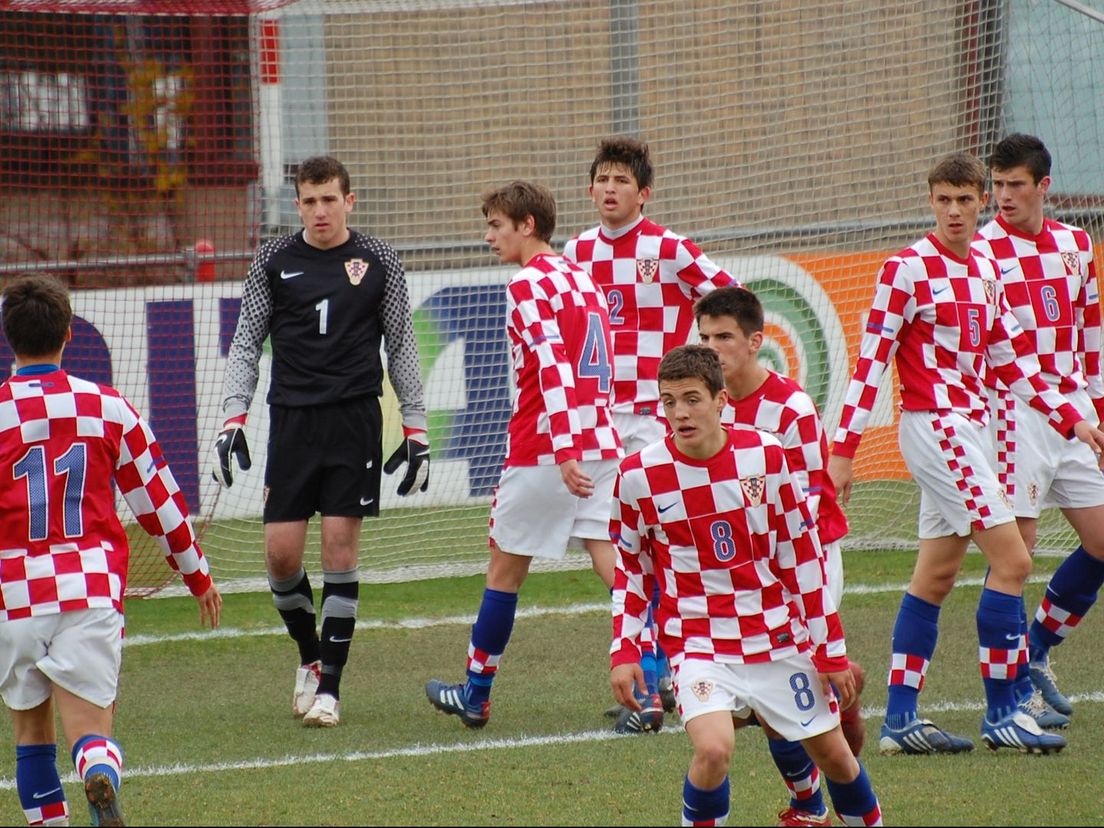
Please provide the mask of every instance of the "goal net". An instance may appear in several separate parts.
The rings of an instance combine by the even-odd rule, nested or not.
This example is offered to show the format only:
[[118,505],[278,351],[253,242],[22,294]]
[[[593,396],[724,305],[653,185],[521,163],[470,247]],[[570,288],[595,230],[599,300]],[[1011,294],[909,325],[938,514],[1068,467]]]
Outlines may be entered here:
[[[1055,156],[1050,213],[1102,235],[1104,122],[1094,81],[1104,75],[1104,22],[1073,0],[929,0],[915,4],[867,0],[564,0],[286,0],[0,0],[0,278],[31,268],[58,273],[72,285],[77,321],[65,368],[119,388],[147,415],[164,446],[220,579],[261,579],[265,572],[260,515],[267,421],[268,354],[247,426],[255,467],[222,493],[209,477],[209,448],[220,427],[218,397],[247,264],[260,240],[298,229],[293,182],[297,164],[308,156],[329,152],[349,166],[357,201],[350,225],[393,243],[404,259],[413,300],[430,416],[433,463],[429,492],[400,499],[385,476],[381,519],[365,522],[361,561],[367,578],[390,579],[479,571],[485,559],[488,506],[501,461],[512,390],[504,324],[503,270],[484,247],[479,193],[488,184],[523,177],[549,185],[559,201],[555,247],[597,220],[585,188],[597,141],[611,134],[634,134],[649,142],[657,169],[649,216],[691,238],[762,297],[769,317],[764,360],[801,381],[821,406],[830,434],[836,425],[878,265],[931,227],[924,179],[935,157],[962,148],[986,158],[995,140],[1014,130],[1039,134]],[[914,546],[918,497],[896,448],[896,392],[887,381],[855,464],[859,482],[849,509],[852,547]],[[156,550],[136,532],[131,591],[157,589],[168,573]],[[1068,550],[1074,539],[1061,518],[1046,515],[1039,547]],[[400,442],[396,400],[385,395],[385,453]],[[307,566],[318,567],[318,539],[312,522]],[[569,554],[565,566],[585,566],[585,558]]]

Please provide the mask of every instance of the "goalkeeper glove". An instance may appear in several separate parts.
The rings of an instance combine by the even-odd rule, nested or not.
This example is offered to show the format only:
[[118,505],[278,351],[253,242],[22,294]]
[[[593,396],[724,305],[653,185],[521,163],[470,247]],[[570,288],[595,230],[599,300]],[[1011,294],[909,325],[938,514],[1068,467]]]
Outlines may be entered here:
[[247,470],[251,468],[251,460],[244,431],[244,416],[227,420],[224,424],[224,429],[217,438],[213,448],[212,475],[221,486],[229,488],[233,482],[233,476],[231,468],[231,457],[235,458],[240,469]]
[[425,492],[428,488],[430,456],[427,433],[423,430],[410,428],[403,425],[404,440],[384,465],[384,473],[391,475],[405,462],[408,470],[397,488],[397,495],[405,496],[415,489]]

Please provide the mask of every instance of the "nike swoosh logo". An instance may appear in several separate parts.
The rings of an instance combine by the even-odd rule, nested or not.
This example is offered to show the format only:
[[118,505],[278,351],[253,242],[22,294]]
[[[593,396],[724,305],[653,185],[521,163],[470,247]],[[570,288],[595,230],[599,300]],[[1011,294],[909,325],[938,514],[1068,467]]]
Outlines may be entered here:
[[337,638],[332,636],[328,639],[330,643],[347,643],[351,642],[351,637],[345,638]]
[[426,450],[420,452],[416,452],[414,456],[419,458],[428,456],[430,452],[427,448]]
[[290,279],[303,274],[303,271],[289,272],[282,270],[280,274],[280,278],[285,280]]
[[33,799],[37,800],[42,799],[49,796],[62,790],[60,786],[49,791],[42,793],[36,793],[38,792],[32,794]]
[[1015,266],[1011,266],[1008,268],[1000,268],[1000,271],[1001,275],[1005,275],[1015,269]]
[[677,505],[677,501],[663,507],[657,507],[657,511],[660,513],[663,513]]
[[1016,635],[1012,634],[1006,634],[1005,636],[1006,640],[1011,641],[1018,642],[1021,636],[1017,634]]
[[938,290],[932,290],[932,294],[933,296],[938,295],[948,290],[948,287],[944,287]]
[[809,724],[817,718],[817,715],[815,715],[809,719],[805,721],[801,722],[801,726],[804,727],[808,727]]
[[369,505],[374,502],[374,498],[360,498],[360,505],[365,506]]

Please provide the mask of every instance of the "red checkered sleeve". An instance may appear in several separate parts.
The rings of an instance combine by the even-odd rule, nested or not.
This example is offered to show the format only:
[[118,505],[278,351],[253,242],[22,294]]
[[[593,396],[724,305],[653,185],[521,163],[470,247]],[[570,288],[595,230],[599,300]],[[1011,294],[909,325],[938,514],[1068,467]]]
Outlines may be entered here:
[[121,418],[123,429],[115,475],[116,482],[130,509],[141,526],[160,546],[170,567],[181,574],[190,592],[197,596],[204,594],[211,584],[208,561],[199,548],[182,493],[150,428],[130,404],[120,397]]
[[827,451],[825,434],[819,415],[811,399],[805,394],[793,396],[791,403],[796,408],[778,437],[786,449],[788,463],[794,481],[805,496],[810,514],[819,522],[821,499],[825,491],[825,482],[830,480],[827,475],[825,458]]
[[912,319],[916,307],[913,287],[908,270],[896,256],[885,263],[879,273],[873,301],[862,338],[858,360],[846,393],[840,421],[832,449],[833,454],[849,458],[854,457],[874,405],[882,381],[897,350],[903,329]]
[[1080,332],[1079,349],[1085,381],[1097,415],[1098,422],[1104,422],[1104,377],[1102,377],[1102,318],[1097,277],[1091,242],[1087,247],[1088,265],[1086,278],[1076,303],[1075,310],[1077,326]]
[[731,399],[722,411],[722,422],[727,425],[746,425],[771,433],[779,439],[785,450],[790,471],[805,495],[810,512],[817,524],[820,540],[824,544],[840,539],[848,533],[847,519],[838,504],[835,487],[827,473],[828,447],[824,427],[815,403],[795,380],[768,370],[768,377],[756,392],[739,400]]
[[540,281],[527,278],[516,278],[508,284],[508,316],[511,335],[521,342],[535,359],[535,369],[540,395],[543,400],[548,420],[551,443],[557,464],[582,457],[582,450],[577,444],[581,429],[575,392],[575,375],[567,354],[564,341],[550,297],[546,294]]
[[[842,625],[827,587],[823,552],[816,532],[811,530],[814,524],[803,495],[784,461],[777,460],[770,464],[778,468],[778,484],[773,490],[767,489],[773,498],[773,528],[775,532],[775,551],[773,567],[779,579],[791,594],[809,632],[813,663],[819,672],[836,672],[847,668],[848,663]],[[779,449],[767,445],[768,454]]]
[[741,283],[729,273],[709,259],[692,240],[684,237],[677,237],[677,243],[671,239],[665,239],[661,247],[661,258],[664,253],[664,247],[673,246],[672,257],[678,278],[685,285],[684,290],[689,298],[695,299],[717,288],[737,285]]
[[1065,400],[1061,394],[1043,379],[1038,359],[1032,348],[1032,344],[1004,300],[1003,293],[998,293],[998,309],[990,335],[986,352],[987,361],[1000,381],[1014,394],[1048,418],[1049,424],[1065,437],[1071,436],[1075,424],[1083,419],[1077,409]]
[[644,539],[644,529],[638,504],[626,485],[623,473],[625,464],[636,465],[635,456],[625,460],[615,482],[610,525],[610,537],[616,552],[613,590],[611,596],[613,638],[611,648],[611,668],[626,663],[638,663],[641,655],[641,636],[645,627],[651,592],[651,562]]

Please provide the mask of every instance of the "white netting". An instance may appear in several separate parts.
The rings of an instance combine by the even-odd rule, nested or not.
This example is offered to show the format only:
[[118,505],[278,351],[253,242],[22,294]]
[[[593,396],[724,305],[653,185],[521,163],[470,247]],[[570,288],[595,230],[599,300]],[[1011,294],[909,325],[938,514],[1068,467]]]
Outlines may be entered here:
[[[246,264],[259,240],[299,225],[292,202],[294,165],[311,154],[332,153],[347,163],[358,199],[351,224],[396,245],[404,258],[415,303],[432,422],[433,478],[429,494],[400,503],[385,477],[384,517],[365,526],[363,566],[388,578],[406,566],[427,573],[483,560],[489,493],[496,479],[509,400],[502,289],[506,274],[483,248],[479,193],[489,183],[525,177],[550,185],[560,205],[556,245],[597,220],[585,189],[597,141],[612,133],[636,134],[650,144],[658,172],[649,216],[689,236],[761,294],[769,314],[767,359],[803,380],[833,428],[880,260],[929,229],[925,176],[936,156],[962,148],[985,157],[996,139],[1013,130],[1039,134],[1055,156],[1051,211],[1100,235],[1104,172],[1098,162],[1104,118],[1093,84],[1104,75],[1104,23],[1059,0],[891,3],[851,1],[595,0],[588,2],[245,2],[133,0],[127,4],[73,0],[23,0],[0,10],[0,165],[9,196],[0,203],[0,273],[45,266],[70,278],[82,324],[66,367],[117,385],[150,415],[205,529],[204,546],[223,578],[262,575],[260,464],[220,498],[206,474],[224,362]],[[863,483],[850,507],[853,545],[914,544],[916,496],[897,452],[893,394],[885,392],[855,465]],[[248,427],[255,460],[264,461],[265,372]],[[1068,549],[1072,538],[1061,521],[1047,521],[1042,546]],[[399,440],[393,397],[386,398],[385,452]],[[135,585],[156,582],[156,563]]]

